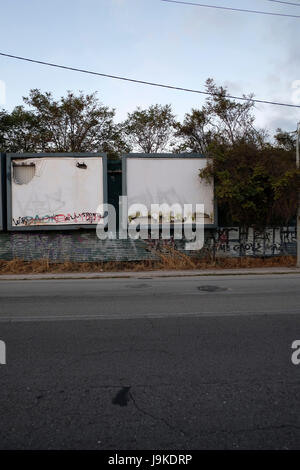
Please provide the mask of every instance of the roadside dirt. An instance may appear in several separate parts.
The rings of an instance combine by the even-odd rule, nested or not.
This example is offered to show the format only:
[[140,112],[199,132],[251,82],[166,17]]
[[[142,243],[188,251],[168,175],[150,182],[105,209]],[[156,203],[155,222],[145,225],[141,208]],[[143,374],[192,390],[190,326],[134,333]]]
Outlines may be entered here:
[[53,263],[46,259],[27,261],[17,259],[9,261],[0,260],[0,274],[22,274],[50,273],[89,272],[146,271],[157,270],[214,269],[254,268],[273,267],[296,267],[296,257],[290,256],[279,256],[267,258],[253,258],[249,257],[235,258],[226,258],[206,259],[194,258],[178,251],[172,250],[171,252],[158,253],[160,260],[120,262],[116,261],[102,262],[74,262],[68,261],[61,263]]

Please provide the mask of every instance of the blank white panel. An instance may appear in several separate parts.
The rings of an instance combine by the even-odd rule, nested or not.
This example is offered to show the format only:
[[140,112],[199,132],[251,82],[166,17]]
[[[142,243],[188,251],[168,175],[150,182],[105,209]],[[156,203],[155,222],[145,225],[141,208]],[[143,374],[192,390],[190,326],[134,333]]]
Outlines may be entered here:
[[193,208],[197,204],[204,204],[204,212],[211,218],[204,223],[214,223],[214,190],[213,183],[208,183],[199,178],[199,171],[206,167],[207,163],[207,159],[203,158],[174,158],[170,157],[166,158],[144,158],[132,157],[126,159],[127,172],[126,176],[128,203],[128,207],[134,204],[144,204],[150,213],[151,204],[167,204],[172,205],[178,203],[182,206],[185,204],[193,204]]
[[[63,157],[45,157],[13,160],[11,169],[12,175],[11,183],[12,193],[12,226],[41,225],[54,225],[89,224],[98,222],[97,207],[104,202],[103,179],[103,157],[79,157],[69,158]],[[22,165],[27,166],[27,170],[22,169]]]

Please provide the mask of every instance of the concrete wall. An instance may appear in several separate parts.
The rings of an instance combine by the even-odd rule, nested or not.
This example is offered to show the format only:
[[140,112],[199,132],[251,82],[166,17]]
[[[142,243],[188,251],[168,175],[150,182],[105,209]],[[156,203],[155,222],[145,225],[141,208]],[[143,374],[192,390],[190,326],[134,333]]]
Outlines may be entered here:
[[214,251],[216,256],[228,256],[232,257],[245,256],[265,256],[288,255],[296,255],[297,236],[295,226],[289,227],[276,227],[270,228],[260,231],[250,228],[245,232],[238,227],[231,227],[219,228],[215,231],[211,233],[206,242],[207,249]]
[[[94,261],[133,261],[153,259],[158,259],[159,252],[171,246],[179,250],[184,251],[185,242],[170,240],[108,240],[102,241],[97,238],[95,231],[84,230],[80,231],[26,232],[16,232],[0,233],[0,259],[9,260],[17,258],[26,260],[41,259],[48,259],[54,262],[75,261],[89,262]],[[276,228],[268,229],[263,232],[256,232],[251,229],[247,234],[241,233],[238,227],[231,227],[205,231],[205,247],[199,252],[184,252],[194,256],[201,256],[214,255],[218,257],[263,256],[296,255],[296,232],[295,227]]]
[[130,240],[108,240],[102,241],[97,238],[95,231],[88,231],[83,231],[27,232],[16,232],[0,233],[0,259],[8,260],[17,259],[23,259],[28,261],[36,259],[48,259],[54,262],[75,261],[81,262],[102,261],[129,261],[153,259],[158,258],[155,254],[148,250],[147,244],[141,240],[134,241]]
[[216,229],[205,230],[205,240],[203,248],[198,251],[185,251],[185,242],[182,240],[147,240],[147,245],[155,252],[167,250],[170,246],[189,255],[203,257],[207,256],[224,257],[238,257],[242,256],[257,257],[261,257],[290,255],[295,256],[297,245],[296,226],[289,227],[280,227],[268,228],[262,231],[258,231],[251,228],[244,232],[238,227],[223,227]]

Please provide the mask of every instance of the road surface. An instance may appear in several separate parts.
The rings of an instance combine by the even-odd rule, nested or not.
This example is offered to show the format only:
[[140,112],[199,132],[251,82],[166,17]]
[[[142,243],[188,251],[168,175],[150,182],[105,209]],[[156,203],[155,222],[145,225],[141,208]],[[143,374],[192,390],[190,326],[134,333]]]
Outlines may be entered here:
[[291,363],[291,343],[300,337],[300,275],[220,276],[152,279],[149,272],[149,279],[116,279],[40,281],[0,281],[0,339],[6,343],[6,365],[0,365],[0,449],[300,449],[300,367]]

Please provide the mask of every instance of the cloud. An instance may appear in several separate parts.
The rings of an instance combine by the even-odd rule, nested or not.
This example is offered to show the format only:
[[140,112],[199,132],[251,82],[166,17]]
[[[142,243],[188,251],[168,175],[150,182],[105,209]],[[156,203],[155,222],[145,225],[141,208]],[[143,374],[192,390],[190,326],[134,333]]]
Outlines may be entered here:
[[[267,127],[273,132],[279,127],[284,130],[291,131],[295,130],[297,122],[300,120],[300,109],[273,105],[257,105],[256,112],[257,123],[262,127]],[[280,78],[279,76],[267,76],[263,87],[267,90],[273,101],[283,102],[300,105],[300,101],[295,104],[296,97],[295,92],[299,93],[299,89],[293,88],[294,82],[285,77]]]

